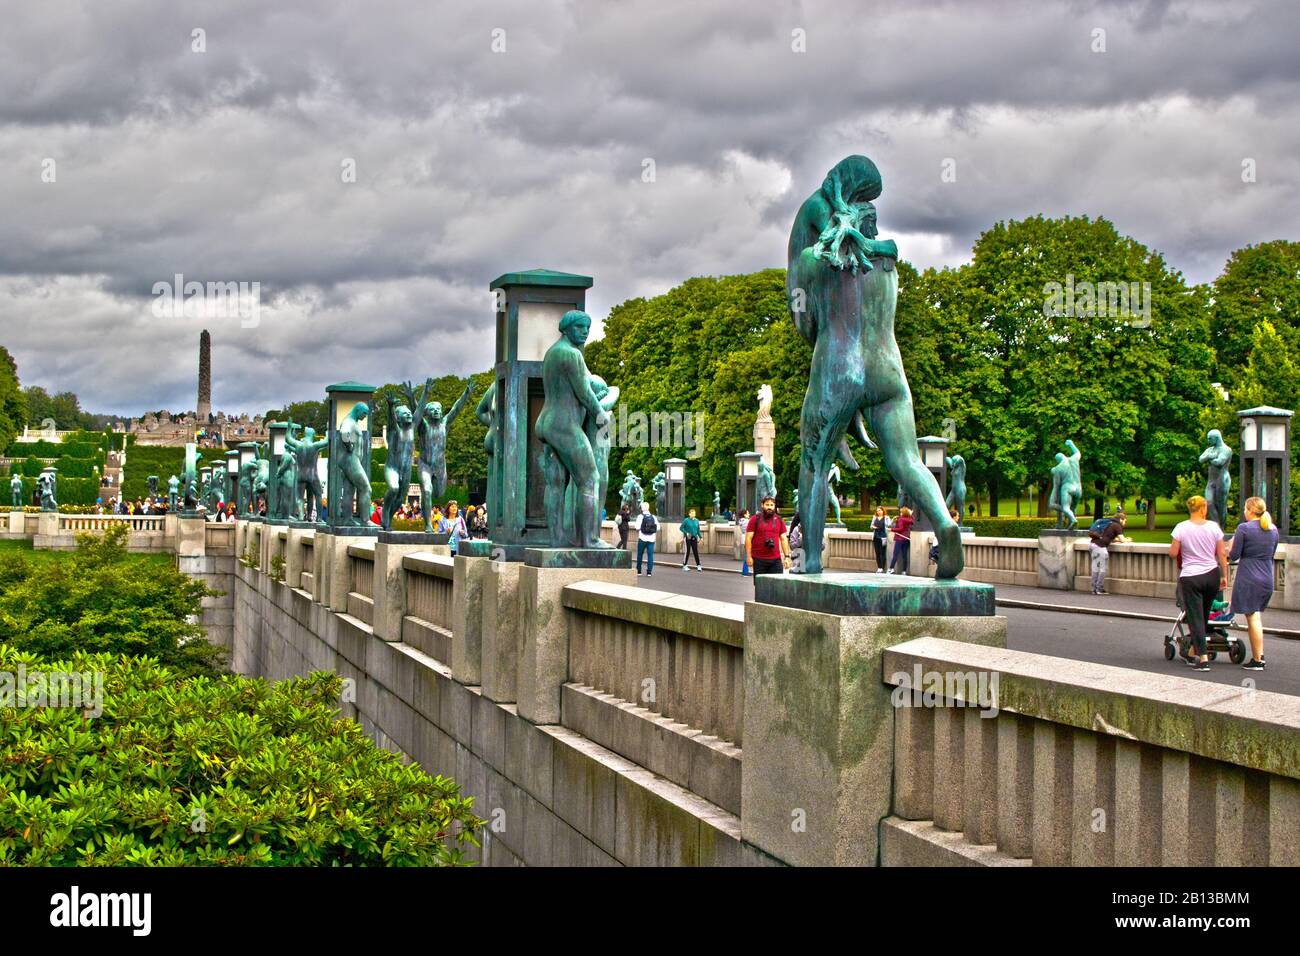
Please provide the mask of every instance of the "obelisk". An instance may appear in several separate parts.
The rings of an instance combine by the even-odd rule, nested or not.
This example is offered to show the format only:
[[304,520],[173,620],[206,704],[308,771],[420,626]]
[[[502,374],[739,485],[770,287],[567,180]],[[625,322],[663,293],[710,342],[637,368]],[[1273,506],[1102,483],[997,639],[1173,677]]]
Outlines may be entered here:
[[200,339],[198,391],[196,417],[200,424],[208,424],[211,412],[211,368],[210,359],[211,341],[209,332],[205,329],[201,332]]

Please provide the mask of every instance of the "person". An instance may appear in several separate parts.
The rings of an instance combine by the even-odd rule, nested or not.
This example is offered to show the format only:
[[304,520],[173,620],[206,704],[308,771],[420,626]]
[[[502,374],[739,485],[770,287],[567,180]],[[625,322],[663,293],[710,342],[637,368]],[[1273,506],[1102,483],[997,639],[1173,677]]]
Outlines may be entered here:
[[381,502],[375,500],[372,504],[372,511],[370,517],[370,522],[382,526],[382,513]]
[[1092,594],[1099,595],[1108,593],[1105,589],[1105,580],[1108,569],[1109,546],[1114,543],[1128,543],[1128,539],[1121,534],[1126,523],[1126,516],[1121,510],[1101,531],[1089,530],[1091,567]]
[[486,539],[488,536],[488,524],[486,508],[480,504],[474,511],[473,524],[474,532],[476,537]]
[[901,564],[901,575],[909,575],[910,553],[910,532],[914,522],[910,508],[904,507],[900,509],[898,518],[894,523],[894,549],[888,573],[893,575]]
[[449,543],[451,554],[456,554],[459,541],[468,535],[464,520],[459,514],[458,503],[455,499],[447,501],[446,513],[437,527],[438,534],[449,534]]
[[764,574],[783,573],[790,565],[790,549],[787,529],[783,520],[776,510],[775,498],[767,494],[760,503],[760,512],[751,517],[746,525],[745,538],[745,553],[748,565],[752,567],[756,588],[758,577]]
[[630,510],[627,504],[622,504],[616,520],[616,524],[618,532],[618,545],[619,549],[626,549],[631,520],[630,515]]
[[1246,521],[1238,524],[1233,537],[1228,562],[1239,562],[1232,586],[1231,599],[1232,613],[1245,615],[1252,654],[1243,668],[1253,670],[1264,670],[1262,612],[1269,604],[1274,588],[1274,557],[1279,541],[1279,534],[1263,498],[1251,497],[1244,502],[1243,510]]
[[696,570],[702,572],[702,565],[699,554],[700,524],[696,516],[697,512],[695,508],[690,508],[687,517],[683,519],[679,529],[684,536],[684,555],[682,570],[689,570],[688,565],[692,554],[694,554]]
[[658,529],[657,520],[650,512],[649,502],[642,502],[642,512],[635,524],[638,532],[637,551],[637,572],[639,576],[642,572],[643,555],[647,557],[646,577],[651,576],[653,572],[654,552]]
[[[750,520],[750,516],[746,508],[738,508],[735,518],[735,522],[737,529],[746,528]],[[750,572],[750,566],[749,557],[747,551],[742,546],[742,565],[741,574],[747,576]]]
[[1184,654],[1185,662],[1198,671],[1210,671],[1207,649],[1206,629],[1216,594],[1228,587],[1228,564],[1223,532],[1217,523],[1207,519],[1208,503],[1204,497],[1197,495],[1187,499],[1189,518],[1181,522],[1173,529],[1169,555],[1180,562],[1179,591],[1191,635],[1194,653]]
[[883,506],[878,506],[871,522],[872,540],[876,565],[876,573],[881,574],[885,573],[887,561],[887,552],[888,534],[892,523]]

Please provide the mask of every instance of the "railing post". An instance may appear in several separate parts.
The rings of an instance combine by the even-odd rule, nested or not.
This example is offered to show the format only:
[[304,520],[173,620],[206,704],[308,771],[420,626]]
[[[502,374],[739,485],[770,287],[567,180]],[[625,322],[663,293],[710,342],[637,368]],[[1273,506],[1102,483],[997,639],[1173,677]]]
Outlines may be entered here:
[[460,541],[455,561],[451,625],[452,635],[452,673],[454,678],[463,684],[474,686],[480,685],[483,678],[483,647],[485,591],[494,588],[490,541]]
[[1063,590],[1074,590],[1075,572],[1074,543],[1077,537],[1074,531],[1044,530],[1039,533],[1037,556],[1038,582],[1039,587]]
[[402,543],[402,537],[411,533],[381,532],[376,542],[374,552],[372,597],[373,605],[372,629],[376,636],[391,642],[402,641],[402,622],[407,610],[406,591],[406,573],[401,563],[405,555],[421,551],[448,554],[450,549],[445,545],[431,545],[423,543]]

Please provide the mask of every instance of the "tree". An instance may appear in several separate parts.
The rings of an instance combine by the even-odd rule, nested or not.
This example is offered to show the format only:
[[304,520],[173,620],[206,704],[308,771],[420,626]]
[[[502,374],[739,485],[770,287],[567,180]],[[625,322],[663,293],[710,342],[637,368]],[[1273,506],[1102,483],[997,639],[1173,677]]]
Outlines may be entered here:
[[1237,383],[1254,343],[1254,332],[1259,323],[1267,321],[1272,325],[1278,340],[1293,354],[1300,345],[1300,242],[1278,240],[1238,249],[1231,254],[1222,273],[1214,282],[1211,327],[1216,348],[1218,379],[1231,391]]
[[0,450],[7,449],[22,429],[27,420],[27,403],[18,378],[16,364],[9,351],[0,345]]
[[318,435],[323,435],[328,428],[327,411],[327,403],[319,400],[296,401],[281,409],[271,409],[266,412],[265,421],[292,421],[298,425],[315,429]]

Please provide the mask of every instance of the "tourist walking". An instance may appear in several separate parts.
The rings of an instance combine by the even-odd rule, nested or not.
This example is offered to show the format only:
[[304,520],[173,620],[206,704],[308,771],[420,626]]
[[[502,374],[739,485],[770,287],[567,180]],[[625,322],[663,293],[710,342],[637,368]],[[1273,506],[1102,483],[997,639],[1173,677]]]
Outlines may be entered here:
[[908,575],[910,564],[910,532],[914,523],[911,510],[904,506],[899,512],[899,516],[893,525],[894,537],[894,549],[888,573],[892,575],[901,564],[901,575]]
[[459,542],[462,538],[467,537],[467,530],[463,517],[459,515],[458,502],[454,499],[447,502],[446,514],[440,521],[437,527],[437,533],[449,535],[449,543],[451,554],[456,555]]
[[751,517],[745,527],[744,547],[748,566],[752,567],[756,588],[758,576],[765,574],[782,573],[790,566],[788,531],[783,520],[776,511],[775,498],[768,496],[762,499],[760,512]]
[[876,573],[881,574],[886,572],[888,534],[892,523],[885,510],[882,506],[878,506],[871,522],[872,541],[876,566]]
[[687,517],[683,519],[679,529],[683,536],[684,542],[684,555],[682,570],[689,570],[688,566],[692,554],[694,554],[696,570],[703,571],[699,553],[700,524],[696,516],[697,512],[695,508],[690,508]]
[[651,576],[653,572],[654,552],[658,529],[656,517],[650,513],[650,506],[648,502],[642,502],[642,513],[637,520],[636,527],[638,532],[637,551],[637,573],[641,576],[642,570],[643,557],[646,557],[646,577]]
[[1126,523],[1126,516],[1121,510],[1100,532],[1089,529],[1092,591],[1093,595],[1102,595],[1108,593],[1105,589],[1105,580],[1108,569],[1109,546],[1114,543],[1127,543],[1128,539],[1123,536],[1122,531]]
[[1274,590],[1274,557],[1279,541],[1279,533],[1261,497],[1251,497],[1243,505],[1243,516],[1247,519],[1236,526],[1228,560],[1238,564],[1231,592],[1231,612],[1245,615],[1252,657],[1242,666],[1247,670],[1264,670],[1262,611],[1267,608]]
[[1209,671],[1206,631],[1208,621],[1217,593],[1228,587],[1228,564],[1223,532],[1216,522],[1207,519],[1207,500],[1198,495],[1187,499],[1189,519],[1182,521],[1173,529],[1170,555],[1180,563],[1179,590],[1193,645],[1193,653],[1184,655],[1185,661],[1197,671]]
[[620,509],[616,520],[616,524],[618,532],[618,548],[625,550],[627,547],[628,535],[631,522],[630,509],[625,503]]

